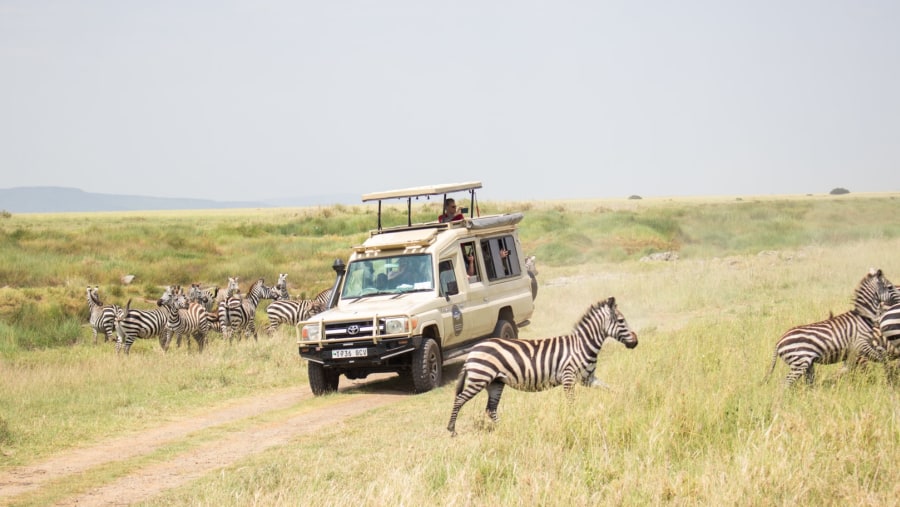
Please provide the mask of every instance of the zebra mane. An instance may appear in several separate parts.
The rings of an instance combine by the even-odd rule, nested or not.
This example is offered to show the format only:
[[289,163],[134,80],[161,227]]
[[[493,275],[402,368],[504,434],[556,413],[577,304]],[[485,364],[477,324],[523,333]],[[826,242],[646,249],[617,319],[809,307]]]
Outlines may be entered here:
[[608,299],[599,301],[591,305],[575,326],[572,334],[577,335],[583,332],[583,326],[592,322],[594,316],[605,308],[615,309],[615,297],[609,297]]
[[882,299],[881,294],[886,291],[893,285],[883,277],[883,273],[881,269],[871,268],[868,274],[861,280],[856,289],[854,295],[854,312],[872,321],[877,318],[881,310]]

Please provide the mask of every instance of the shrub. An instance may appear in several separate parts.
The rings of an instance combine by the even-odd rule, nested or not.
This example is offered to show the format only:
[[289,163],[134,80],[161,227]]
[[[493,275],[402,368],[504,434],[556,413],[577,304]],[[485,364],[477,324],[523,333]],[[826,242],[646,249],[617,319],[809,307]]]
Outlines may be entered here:
[[850,191],[844,188],[838,187],[833,189],[832,189],[830,193],[832,195],[839,195],[848,194],[851,192]]
[[630,200],[638,200],[642,199],[642,197],[638,195],[632,195],[627,198]]

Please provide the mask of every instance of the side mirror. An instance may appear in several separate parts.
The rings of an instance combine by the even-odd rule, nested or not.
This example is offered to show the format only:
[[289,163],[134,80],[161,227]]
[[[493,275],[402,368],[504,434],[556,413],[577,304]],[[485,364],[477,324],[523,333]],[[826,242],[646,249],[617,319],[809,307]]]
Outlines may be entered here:
[[447,284],[447,295],[448,297],[459,293],[458,284],[458,282],[454,280],[455,281],[449,281]]

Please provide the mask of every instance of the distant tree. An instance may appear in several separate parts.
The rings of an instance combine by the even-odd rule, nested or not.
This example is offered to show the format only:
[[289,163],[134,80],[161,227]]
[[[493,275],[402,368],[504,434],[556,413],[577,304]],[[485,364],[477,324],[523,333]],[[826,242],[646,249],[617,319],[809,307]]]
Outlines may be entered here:
[[5,210],[0,211],[0,217],[5,218],[11,218],[12,216],[12,214],[8,211],[4,209]]
[[848,194],[851,192],[850,191],[844,188],[838,187],[831,190],[830,194],[833,195],[839,195]]
[[628,199],[633,200],[638,200],[642,199],[642,197],[638,195],[632,195],[628,197]]

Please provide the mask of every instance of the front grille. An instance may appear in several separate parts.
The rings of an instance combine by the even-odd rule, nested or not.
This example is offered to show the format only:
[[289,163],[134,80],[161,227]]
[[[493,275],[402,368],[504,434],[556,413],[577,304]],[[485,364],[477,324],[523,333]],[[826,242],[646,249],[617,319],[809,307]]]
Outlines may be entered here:
[[377,335],[384,335],[384,320],[379,319],[376,327],[371,320],[367,321],[359,321],[325,324],[325,340],[334,339],[359,338],[369,339]]

